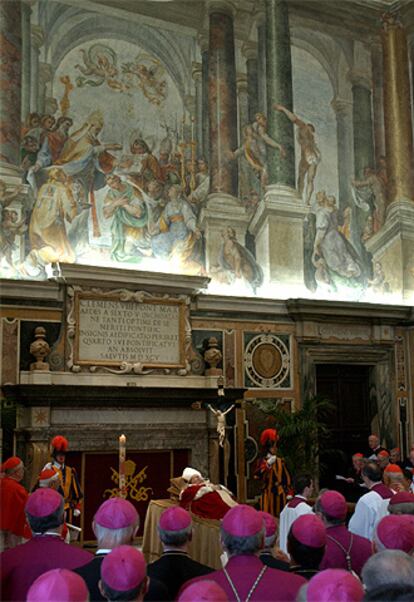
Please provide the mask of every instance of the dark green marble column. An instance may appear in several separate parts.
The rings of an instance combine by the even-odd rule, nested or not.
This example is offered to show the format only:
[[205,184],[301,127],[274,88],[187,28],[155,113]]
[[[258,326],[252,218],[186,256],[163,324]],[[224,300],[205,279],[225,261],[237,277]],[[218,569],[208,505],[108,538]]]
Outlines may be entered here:
[[248,43],[243,46],[242,53],[246,60],[247,85],[248,103],[248,119],[249,123],[253,123],[255,119],[255,115],[259,111],[258,96],[259,87],[258,82],[258,69],[257,50],[255,45]]
[[288,7],[285,0],[265,0],[266,20],[266,54],[268,135],[283,146],[286,152],[286,157],[282,159],[279,152],[268,152],[267,157],[269,184],[281,184],[295,188],[294,126],[288,118],[282,113],[272,108],[275,103],[281,104],[291,111],[293,110],[292,72]]
[[354,141],[354,158],[355,174],[356,178],[362,178],[364,168],[369,167],[374,168],[374,147],[372,118],[371,99],[371,92],[366,85],[362,85],[362,83],[357,82],[352,86],[353,104],[353,119]]
[[210,193],[224,193],[236,197],[238,192],[238,175],[237,162],[228,160],[229,152],[237,148],[238,143],[237,120],[237,100],[235,54],[234,40],[233,19],[231,12],[225,12],[225,7],[215,6],[210,15],[209,49],[208,56],[208,90],[210,137]]
[[264,20],[264,15],[259,17],[259,22],[257,26],[258,50],[258,110],[261,112],[266,113],[267,102],[266,99],[266,26]]

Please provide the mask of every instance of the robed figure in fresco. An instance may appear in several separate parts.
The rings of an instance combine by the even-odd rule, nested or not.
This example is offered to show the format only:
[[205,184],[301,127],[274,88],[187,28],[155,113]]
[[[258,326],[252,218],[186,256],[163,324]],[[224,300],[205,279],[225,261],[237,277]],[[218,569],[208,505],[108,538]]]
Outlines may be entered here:
[[181,264],[195,273],[201,272],[203,266],[202,265],[201,255],[198,244],[202,235],[196,224],[196,217],[190,205],[183,195],[181,186],[173,184],[168,191],[168,196],[169,200],[164,209],[158,222],[153,229],[152,248],[155,256],[164,259],[175,259]]
[[137,196],[138,191],[130,184],[122,181],[119,176],[110,174],[105,178],[110,190],[105,198],[103,213],[106,218],[112,218],[111,228],[112,240],[111,258],[116,261],[127,262],[138,262],[144,256],[152,255],[150,237],[148,231],[148,213],[146,203]]
[[[57,168],[51,168],[48,173],[49,179],[39,190],[31,215],[29,227],[29,236],[31,244],[31,251],[26,259],[25,263],[34,266],[38,265],[43,266],[49,263],[60,262],[72,263],[75,259],[75,254],[67,235],[65,220],[70,223],[77,213],[77,206],[71,193],[68,178],[62,170]],[[25,269],[23,264],[20,269]]]

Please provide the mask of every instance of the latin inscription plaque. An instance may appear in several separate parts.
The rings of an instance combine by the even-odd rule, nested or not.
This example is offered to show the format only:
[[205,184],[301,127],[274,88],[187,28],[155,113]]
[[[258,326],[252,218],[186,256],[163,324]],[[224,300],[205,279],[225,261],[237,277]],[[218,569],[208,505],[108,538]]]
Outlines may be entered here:
[[184,304],[181,300],[152,298],[140,300],[129,299],[125,301],[118,296],[106,297],[85,293],[76,293],[75,298],[75,360],[76,364],[115,365],[126,363],[138,363],[151,367],[179,367],[184,365]]

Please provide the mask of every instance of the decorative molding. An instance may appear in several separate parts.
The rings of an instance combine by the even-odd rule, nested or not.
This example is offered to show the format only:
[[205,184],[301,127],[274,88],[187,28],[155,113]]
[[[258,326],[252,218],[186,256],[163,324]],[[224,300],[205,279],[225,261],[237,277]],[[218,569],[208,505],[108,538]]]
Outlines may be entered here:
[[[66,336],[68,349],[67,367],[73,372],[78,373],[84,370],[94,373],[100,371],[105,371],[114,374],[130,374],[147,375],[159,371],[168,374],[175,371],[178,376],[187,376],[191,371],[191,358],[192,354],[191,327],[189,316],[189,296],[154,295],[146,291],[134,291],[123,289],[83,288],[79,286],[69,286],[67,292],[68,307]],[[121,303],[132,302],[139,305],[145,303],[165,305],[176,305],[179,309],[179,316],[177,324],[179,331],[179,340],[177,344],[179,349],[180,361],[177,365],[156,365],[148,359],[135,362],[119,360],[119,364],[116,368],[117,361],[87,360],[80,358],[80,310],[79,303],[81,298],[90,298],[96,301],[108,302],[115,301]]]
[[327,338],[329,339],[334,338],[342,340],[348,340],[359,339],[369,341],[371,337],[371,329],[369,326],[361,325],[342,325],[333,323],[331,324],[319,324],[318,327],[319,335],[323,338]]

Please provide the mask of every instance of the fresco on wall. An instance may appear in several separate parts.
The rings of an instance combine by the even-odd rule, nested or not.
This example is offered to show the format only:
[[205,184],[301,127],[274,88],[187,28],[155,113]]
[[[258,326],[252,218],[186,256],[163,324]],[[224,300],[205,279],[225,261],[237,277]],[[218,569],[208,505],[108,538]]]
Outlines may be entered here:
[[[208,261],[202,216],[209,194],[209,157],[204,155],[194,81],[186,82],[193,95],[184,94],[169,64],[145,45],[145,35],[138,36],[141,43],[131,43],[112,34],[81,42],[66,53],[53,70],[49,113],[31,112],[22,125],[21,164],[27,189],[26,204],[17,211],[14,200],[20,191],[10,191],[5,182],[0,179],[1,221],[1,277],[24,279],[46,279],[50,264],[61,262],[210,276],[223,293],[267,296],[266,266],[256,260],[254,237],[249,233],[248,220],[253,220],[263,200],[268,181],[267,156],[277,152],[281,161],[287,160],[285,148],[268,134],[266,111],[258,112],[252,120],[239,118],[239,146],[223,154],[222,161],[237,162],[239,169],[239,203],[247,217],[245,237],[233,225],[224,222],[214,261]],[[304,296],[361,300],[392,295],[380,261],[374,263],[365,243],[385,224],[386,159],[382,158],[379,165],[367,165],[362,174],[349,174],[347,194],[339,187],[341,141],[338,137],[338,125],[332,102],[337,91],[324,66],[304,48],[292,47],[294,110],[278,104],[267,110],[279,112],[295,131],[296,189],[307,211],[303,224]],[[190,66],[201,59],[194,37],[192,54],[186,59]]]

